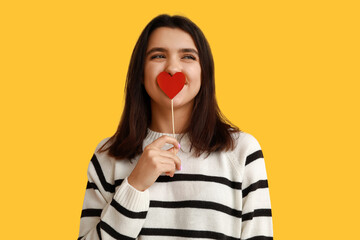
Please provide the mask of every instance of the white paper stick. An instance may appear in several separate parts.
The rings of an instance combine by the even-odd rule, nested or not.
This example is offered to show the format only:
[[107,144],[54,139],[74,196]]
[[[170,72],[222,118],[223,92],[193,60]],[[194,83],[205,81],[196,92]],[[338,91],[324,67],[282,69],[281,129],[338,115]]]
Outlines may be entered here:
[[172,117],[172,122],[173,136],[175,139],[175,133],[174,122],[174,118],[173,103],[173,99],[171,99],[171,103]]

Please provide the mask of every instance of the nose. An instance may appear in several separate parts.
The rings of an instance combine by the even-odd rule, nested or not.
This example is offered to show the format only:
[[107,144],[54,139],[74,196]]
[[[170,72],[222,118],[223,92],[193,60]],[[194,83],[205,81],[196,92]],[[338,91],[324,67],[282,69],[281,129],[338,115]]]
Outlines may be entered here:
[[168,72],[172,77],[176,72],[181,72],[182,70],[181,63],[180,65],[180,60],[176,59],[176,57],[171,57],[173,58],[169,58],[169,60],[168,60],[164,71]]

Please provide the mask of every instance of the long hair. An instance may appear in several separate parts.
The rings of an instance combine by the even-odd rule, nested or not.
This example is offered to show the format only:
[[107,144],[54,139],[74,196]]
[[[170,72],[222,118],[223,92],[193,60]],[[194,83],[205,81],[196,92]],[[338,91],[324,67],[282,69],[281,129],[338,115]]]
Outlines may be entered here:
[[[142,145],[147,133],[147,129],[150,125],[151,121],[151,111],[150,98],[146,91],[143,83],[144,75],[145,56],[150,35],[156,28],[163,27],[178,28],[190,34],[193,39],[198,50],[201,69],[201,86],[199,91],[194,100],[194,104],[189,126],[185,130],[189,137],[190,142],[196,156],[199,156],[205,152],[209,154],[213,152],[232,149],[234,148],[234,140],[231,135],[232,132],[237,132],[242,131],[230,123],[222,114],[218,106],[215,95],[214,62],[210,47],[202,31],[190,20],[183,16],[162,14],[151,20],[142,32],[133,50],[128,70],[125,89],[125,105],[117,131],[97,152],[102,152],[108,150],[108,154],[117,159],[121,159],[126,158],[130,160],[142,152]],[[107,142],[112,143],[105,149],[103,149]]]

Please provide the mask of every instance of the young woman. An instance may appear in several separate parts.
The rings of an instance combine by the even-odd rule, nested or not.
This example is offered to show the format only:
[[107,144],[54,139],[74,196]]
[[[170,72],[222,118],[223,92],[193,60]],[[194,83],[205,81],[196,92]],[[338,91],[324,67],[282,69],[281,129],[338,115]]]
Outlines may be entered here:
[[[221,114],[215,98],[214,69],[213,58],[207,40],[199,28],[187,18],[179,16],[160,15],[152,20],[142,32],[133,51],[127,75],[125,106],[119,126],[114,135],[101,141],[96,148],[88,168],[88,180],[81,217],[79,239],[269,239],[273,239],[272,222],[269,192],[264,160],[259,143],[253,136],[240,130],[227,121]],[[172,133],[170,100],[156,83],[157,76],[164,71],[172,75],[178,72],[184,73],[186,80],[184,87],[173,100],[175,121],[175,138]]]

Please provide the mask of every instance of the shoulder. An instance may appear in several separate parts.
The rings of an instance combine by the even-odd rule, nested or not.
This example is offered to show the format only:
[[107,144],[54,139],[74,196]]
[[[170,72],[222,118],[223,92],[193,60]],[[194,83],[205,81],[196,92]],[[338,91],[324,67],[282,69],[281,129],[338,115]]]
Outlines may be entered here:
[[234,151],[239,151],[240,149],[243,151],[251,152],[254,151],[261,149],[261,147],[258,141],[252,134],[242,131],[239,132],[231,133],[231,135],[234,140]]
[[229,157],[234,161],[236,165],[239,165],[239,167],[243,167],[254,157],[261,157],[263,156],[262,152],[261,147],[258,141],[252,134],[242,131],[239,132],[231,133],[232,136],[234,141],[234,149],[228,152]]
[[103,152],[98,152],[98,151],[102,146],[105,150],[109,145],[110,143],[109,141],[110,137],[108,137],[103,139],[97,144],[90,163],[89,168],[94,168],[95,172],[99,175],[105,175],[105,176],[109,175],[110,171],[109,170],[113,168],[115,161],[112,157],[108,155],[108,150],[107,150]]
[[[109,147],[111,144],[110,137],[106,137],[99,142],[95,148],[94,154],[100,161],[100,159],[104,161],[108,160],[109,161],[113,159],[108,155],[108,150],[105,150],[105,149]],[[100,150],[104,150],[106,151],[103,151],[99,152],[100,148],[102,149]]]
[[107,145],[103,147],[107,147],[110,143],[109,142],[110,137],[105,137],[107,138],[102,139],[97,145],[95,149],[95,152],[97,152],[102,146],[106,144]]

